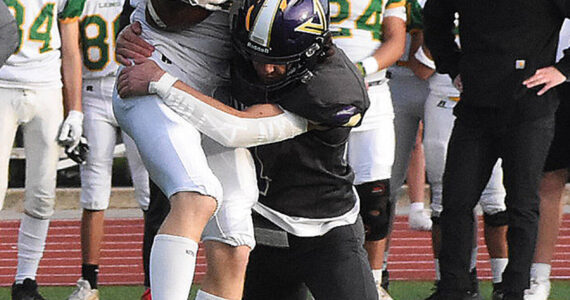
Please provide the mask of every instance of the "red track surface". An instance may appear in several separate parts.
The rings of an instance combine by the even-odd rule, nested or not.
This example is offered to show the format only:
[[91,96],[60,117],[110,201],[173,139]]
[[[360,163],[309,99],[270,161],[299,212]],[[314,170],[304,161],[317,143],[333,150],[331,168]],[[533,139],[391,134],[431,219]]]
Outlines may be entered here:
[[[143,219],[110,219],[106,221],[99,280],[102,285],[141,285],[143,280],[141,253]],[[43,285],[73,285],[80,275],[81,256],[80,251],[79,220],[53,220],[50,226],[45,254],[41,262],[38,274],[38,281]],[[434,276],[430,234],[426,232],[408,231],[406,217],[400,216],[396,220],[389,261],[390,279],[395,280],[433,280]],[[0,286],[9,286],[13,282],[17,261],[17,236],[19,221],[1,221],[0,226]],[[570,279],[570,215],[566,214],[564,218],[553,262],[552,277],[556,279]],[[481,231],[479,238],[478,274],[482,279],[490,279],[490,269]],[[196,279],[199,283],[206,269],[203,251],[199,250]]]

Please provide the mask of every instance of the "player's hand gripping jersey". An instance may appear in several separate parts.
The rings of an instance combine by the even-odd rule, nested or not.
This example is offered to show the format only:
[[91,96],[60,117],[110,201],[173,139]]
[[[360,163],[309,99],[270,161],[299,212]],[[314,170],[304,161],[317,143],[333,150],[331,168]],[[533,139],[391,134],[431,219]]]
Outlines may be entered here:
[[34,1],[16,0],[3,0],[14,15],[17,23],[20,36],[20,45],[14,54],[7,61],[0,71],[0,86],[12,88],[56,88],[62,86],[60,69],[61,63],[61,55],[60,51],[61,43],[60,34],[58,28],[58,22],[75,22],[83,10],[85,0],[38,0]]
[[83,79],[94,79],[109,76],[116,74],[119,65],[117,61],[114,49],[115,42],[119,31],[119,20],[125,0],[110,0],[106,1],[86,0],[85,7],[80,18],[81,42],[81,47],[83,58]]

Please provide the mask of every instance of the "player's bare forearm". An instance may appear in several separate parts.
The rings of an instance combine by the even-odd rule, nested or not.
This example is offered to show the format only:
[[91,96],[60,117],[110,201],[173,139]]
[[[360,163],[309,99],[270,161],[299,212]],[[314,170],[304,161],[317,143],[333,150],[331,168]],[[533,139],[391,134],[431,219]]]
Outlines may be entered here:
[[384,39],[380,47],[375,52],[373,55],[378,62],[378,69],[384,69],[394,64],[403,54],[405,50],[406,30],[405,22],[401,18],[395,17],[386,17],[383,22],[383,35]]
[[414,73],[417,77],[423,80],[426,80],[430,78],[435,72],[435,70],[427,66],[420,62],[413,56],[411,56],[409,60],[409,62],[408,66]]
[[[431,68],[425,64],[421,62],[416,58],[415,54],[422,45],[423,43],[423,31],[419,30],[412,34],[410,51],[408,67],[412,70],[417,77],[423,80],[426,80],[434,74],[435,70]],[[426,47],[423,47],[422,50],[425,55],[427,59],[432,59],[431,55],[429,51]]]
[[[119,75],[117,82],[117,86],[119,94],[122,98],[127,98],[132,96],[149,95],[148,89],[150,82],[157,82],[165,72],[154,61],[147,59],[136,59],[135,65],[124,68]],[[276,105],[272,104],[261,104],[252,106],[244,111],[237,110],[213,98],[203,94],[179,80],[172,86],[211,106],[216,109],[240,118],[262,118],[275,116],[284,112]]]
[[81,100],[82,76],[82,63],[81,54],[79,46],[79,25],[77,21],[73,22],[60,22],[59,27],[61,38],[62,68],[63,90],[64,106],[66,114],[71,110],[82,111]]

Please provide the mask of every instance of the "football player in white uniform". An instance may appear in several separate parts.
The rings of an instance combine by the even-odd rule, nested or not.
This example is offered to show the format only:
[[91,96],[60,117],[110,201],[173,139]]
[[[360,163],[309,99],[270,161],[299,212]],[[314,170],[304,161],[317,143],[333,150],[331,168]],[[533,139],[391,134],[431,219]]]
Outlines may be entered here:
[[[120,125],[135,141],[151,177],[170,200],[171,209],[152,245],[150,268],[152,293],[153,299],[187,299],[194,271],[197,242],[201,239],[205,241],[208,263],[208,272],[198,294],[198,299],[241,299],[246,265],[250,249],[255,245],[251,215],[251,209],[257,198],[257,188],[255,182],[255,170],[250,153],[244,148],[228,148],[207,137],[202,137],[198,130],[164,105],[157,95],[142,96],[136,101],[123,101],[118,95],[114,97],[114,109]],[[227,11],[215,11],[200,23],[178,32],[168,32],[153,27],[145,17],[145,10],[154,23],[161,24],[153,5],[160,5],[160,1],[139,2],[131,20],[139,22],[142,27],[142,38],[153,46],[152,59],[164,69],[204,94],[223,100],[229,100],[230,88],[229,62],[231,51]],[[306,130],[306,126],[296,126],[294,131],[286,132],[269,124],[263,128],[256,126],[257,131],[262,130],[261,140],[267,139],[286,138]],[[280,124],[290,124],[292,119],[299,119],[289,114],[282,114],[270,120]],[[220,137],[231,142],[242,140],[244,134],[231,134]],[[230,123],[225,126],[244,130],[249,128]]]
[[[425,99],[428,93],[427,82],[415,76],[413,72],[413,54],[421,44],[419,35],[422,28],[421,19],[421,13],[418,9],[418,0],[408,0],[406,4],[407,22],[406,48],[403,56],[399,58],[398,62],[389,68],[392,77],[388,84],[392,93],[395,118],[394,123],[396,139],[395,154],[391,180],[391,195],[392,201],[397,201],[408,170],[408,166],[413,155],[421,155],[421,149],[415,149],[416,138],[423,116]],[[423,196],[411,197],[411,202],[409,214],[409,228],[420,230],[431,230],[431,222],[428,215],[424,212]],[[408,183],[409,189],[424,189],[423,183],[414,187],[412,179]]]
[[386,239],[392,210],[390,200],[390,181],[395,145],[392,99],[387,83],[386,69],[397,61],[404,51],[406,26],[405,0],[331,0],[331,29],[335,42],[360,69],[368,85],[368,93],[371,100],[371,105],[366,114],[361,125],[351,131],[348,146],[348,160],[355,172],[355,185],[361,201],[360,213],[363,219],[366,230],[366,239],[365,246],[378,288],[382,299],[391,299],[380,286]]
[[[97,282],[99,267],[101,245],[103,237],[104,211],[108,208],[111,188],[113,153],[119,128],[112,109],[112,93],[118,67],[115,55],[115,42],[119,29],[118,21],[125,1],[86,0],[84,10],[80,18],[81,47],[83,59],[83,88],[82,92],[84,117],[84,134],[88,141],[89,149],[85,162],[80,166],[82,187],[80,205],[84,209],[81,221],[82,275],[78,281],[76,289],[69,298],[71,300],[98,299]],[[135,197],[142,209],[147,210],[149,199],[148,175],[132,139],[123,132],[122,137],[125,146],[135,192]]]
[[[56,182],[56,168],[60,149],[57,142],[71,149],[77,146],[82,133],[81,90],[81,56],[79,46],[79,33],[78,18],[83,9],[84,0],[68,1],[64,0],[52,1],[43,0],[23,1],[12,0],[5,2],[14,15],[19,28],[20,46],[0,70],[0,93],[3,97],[4,104],[0,109],[0,140],[2,146],[0,150],[0,203],[4,200],[7,184],[8,164],[12,145],[17,127],[22,125],[26,156],[26,189],[24,203],[24,214],[21,221],[18,240],[18,265],[14,283],[12,287],[12,299],[43,299],[38,293],[35,279],[39,262],[43,254],[49,223],[49,217],[53,214]],[[64,109],[68,117],[63,118]]]

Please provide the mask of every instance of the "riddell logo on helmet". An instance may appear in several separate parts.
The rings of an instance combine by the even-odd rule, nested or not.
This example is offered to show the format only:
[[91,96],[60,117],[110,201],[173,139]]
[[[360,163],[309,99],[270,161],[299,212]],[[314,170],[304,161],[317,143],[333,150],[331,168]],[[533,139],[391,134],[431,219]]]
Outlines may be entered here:
[[261,52],[267,54],[269,53],[269,49],[267,48],[261,47],[254,44],[249,41],[248,40],[247,47],[248,47],[256,51]]

